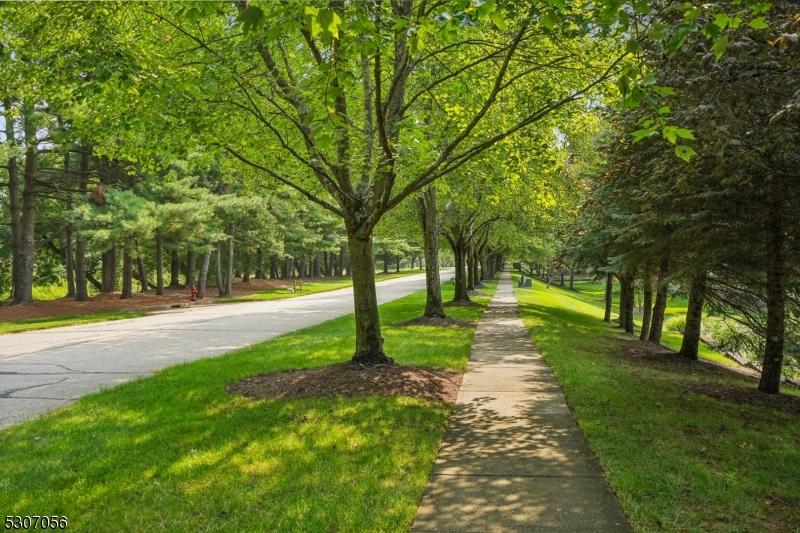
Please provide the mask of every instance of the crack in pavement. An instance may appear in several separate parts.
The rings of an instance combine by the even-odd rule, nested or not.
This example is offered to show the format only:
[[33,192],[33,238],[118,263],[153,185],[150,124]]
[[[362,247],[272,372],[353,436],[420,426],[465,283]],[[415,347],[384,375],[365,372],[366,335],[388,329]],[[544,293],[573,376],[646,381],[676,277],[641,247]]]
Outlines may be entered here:
[[56,382],[40,384],[22,388],[14,389],[7,391],[0,392],[0,398],[12,398],[10,395],[14,393],[22,391],[50,385],[58,384],[64,382],[68,378],[65,378]]

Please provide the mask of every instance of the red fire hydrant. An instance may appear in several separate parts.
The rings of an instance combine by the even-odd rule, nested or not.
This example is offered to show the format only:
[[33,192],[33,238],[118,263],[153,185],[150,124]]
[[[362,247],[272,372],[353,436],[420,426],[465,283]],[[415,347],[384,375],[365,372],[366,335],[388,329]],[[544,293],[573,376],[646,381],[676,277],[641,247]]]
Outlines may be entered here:
[[196,287],[193,284],[191,287],[191,301],[195,302],[196,300],[197,302],[197,296],[198,292]]

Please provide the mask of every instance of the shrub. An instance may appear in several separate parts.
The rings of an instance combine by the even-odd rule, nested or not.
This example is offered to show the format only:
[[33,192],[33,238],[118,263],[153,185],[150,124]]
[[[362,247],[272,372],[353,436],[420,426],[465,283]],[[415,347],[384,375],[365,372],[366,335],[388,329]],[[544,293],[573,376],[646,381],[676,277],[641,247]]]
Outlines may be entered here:
[[666,330],[671,331],[677,332],[683,334],[685,330],[685,316],[676,316],[671,318],[666,321],[665,326]]

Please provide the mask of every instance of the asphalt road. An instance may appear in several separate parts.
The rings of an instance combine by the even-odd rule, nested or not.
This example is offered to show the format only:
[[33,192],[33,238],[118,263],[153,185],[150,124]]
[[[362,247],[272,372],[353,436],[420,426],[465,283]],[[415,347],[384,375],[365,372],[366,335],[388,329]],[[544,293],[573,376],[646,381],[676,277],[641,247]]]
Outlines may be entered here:
[[[145,317],[0,336],[0,427],[5,427],[69,404],[82,396],[180,363],[219,355],[296,330],[311,326],[353,312],[352,288],[280,300],[200,306],[156,313]],[[385,303],[425,289],[424,273],[377,283],[378,302]],[[453,276],[451,270],[441,274],[443,281]]]

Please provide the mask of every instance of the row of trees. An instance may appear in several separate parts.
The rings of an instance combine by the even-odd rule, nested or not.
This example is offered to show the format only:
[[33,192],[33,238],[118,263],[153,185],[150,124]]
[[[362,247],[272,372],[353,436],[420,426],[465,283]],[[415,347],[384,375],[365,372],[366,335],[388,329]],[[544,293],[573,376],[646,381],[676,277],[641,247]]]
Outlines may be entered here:
[[[615,275],[621,286],[620,325],[633,334],[634,283],[641,283],[645,295],[641,340],[660,341],[669,284],[681,286],[689,299],[681,355],[696,359],[702,329],[703,311],[726,319],[739,349],[761,359],[760,391],[777,394],[782,372],[796,375],[800,366],[800,160],[800,116],[797,105],[800,83],[800,49],[797,45],[800,23],[795,4],[775,1],[771,12],[772,24],[734,24],[737,12],[698,19],[697,23],[735,26],[723,42],[728,52],[698,36],[689,37],[671,60],[659,46],[642,50],[642,59],[658,71],[657,82],[679,98],[652,102],[661,116],[669,116],[674,126],[656,132],[653,118],[640,109],[617,114],[608,120],[609,127],[598,143],[608,160],[586,174],[590,192],[583,209],[581,232],[575,255],[581,263],[607,275],[608,291]],[[688,164],[678,164],[668,144],[658,141],[662,135],[678,142],[684,153],[698,153]],[[606,321],[611,320],[610,300],[607,296]],[[674,15],[667,9],[664,18]]]

